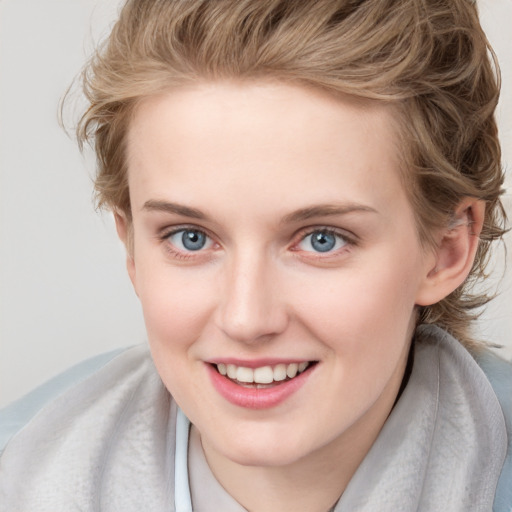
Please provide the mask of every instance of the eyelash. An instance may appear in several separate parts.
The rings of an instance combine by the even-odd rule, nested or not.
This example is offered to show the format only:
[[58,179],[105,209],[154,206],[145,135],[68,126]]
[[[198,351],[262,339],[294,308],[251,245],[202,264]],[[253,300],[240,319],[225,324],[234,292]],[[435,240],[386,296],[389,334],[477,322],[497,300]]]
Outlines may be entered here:
[[[293,237],[294,241],[290,247],[290,251],[308,253],[308,258],[325,259],[335,257],[350,250],[352,247],[357,246],[357,238],[347,232],[324,226],[313,226],[300,231]],[[181,232],[192,231],[202,234],[215,245],[217,245],[213,237],[209,235],[207,231],[196,226],[190,225],[181,225],[165,231],[158,237],[164,246],[165,250],[175,259],[186,261],[201,256],[205,256],[203,249],[184,251],[176,248],[169,240],[169,238]],[[333,250],[328,250],[323,253],[320,251],[302,251],[297,247],[310,236],[316,233],[320,233],[329,236],[333,236],[343,241],[343,247]]]
[[196,251],[183,251],[176,248],[169,240],[169,238],[181,232],[192,231],[202,234],[208,239],[212,241],[215,244],[213,237],[208,234],[208,232],[201,228],[191,225],[183,225],[165,231],[158,237],[167,252],[175,259],[185,261],[195,258],[199,256],[204,256],[203,251],[200,249]]
[[[319,260],[337,257],[348,251],[353,247],[357,245],[357,238],[353,235],[341,230],[330,227],[320,226],[313,226],[301,231],[297,234],[298,241],[293,243],[291,249],[292,251],[308,253],[308,258],[314,258]],[[297,247],[309,237],[316,233],[335,237],[342,240],[343,244],[342,247],[332,250],[328,250],[324,252],[318,251],[302,251]]]

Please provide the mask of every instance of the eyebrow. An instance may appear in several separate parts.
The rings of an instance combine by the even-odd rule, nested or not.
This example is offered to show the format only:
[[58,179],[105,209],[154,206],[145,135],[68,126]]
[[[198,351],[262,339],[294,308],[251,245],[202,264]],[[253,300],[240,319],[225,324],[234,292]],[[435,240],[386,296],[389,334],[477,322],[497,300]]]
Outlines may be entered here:
[[173,214],[177,214],[183,216],[201,220],[206,220],[206,215],[198,209],[193,208],[179,204],[165,201],[157,200],[147,200],[143,206],[143,210],[150,211],[159,211]]
[[[329,204],[315,205],[297,210],[284,216],[281,221],[282,224],[302,222],[317,217],[325,217],[343,215],[355,212],[379,213],[374,208],[364,205],[356,203],[348,203],[343,205]],[[157,211],[179,215],[200,220],[207,220],[208,218],[201,210],[176,203],[159,200],[147,200],[143,206],[143,210],[150,211]]]
[[281,223],[294,223],[303,221],[318,217],[325,217],[343,215],[355,212],[378,213],[374,208],[364,205],[356,203],[346,203],[348,204],[339,205],[331,204],[317,205],[300,209],[283,217]]

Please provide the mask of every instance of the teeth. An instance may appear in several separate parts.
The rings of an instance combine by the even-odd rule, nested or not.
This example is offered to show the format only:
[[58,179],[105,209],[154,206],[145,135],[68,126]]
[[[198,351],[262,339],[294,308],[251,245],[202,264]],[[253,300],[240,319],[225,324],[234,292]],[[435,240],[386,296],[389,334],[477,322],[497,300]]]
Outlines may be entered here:
[[228,364],[227,367],[227,376],[231,379],[236,379],[237,368],[236,366],[232,364]]
[[264,384],[268,384],[273,382],[274,378],[273,371],[269,365],[264,367],[256,368],[254,371],[254,382]]
[[236,373],[236,379],[240,382],[246,383],[250,383],[254,382],[254,372],[252,369],[244,367],[238,367]]
[[286,365],[284,364],[278,364],[274,369],[274,377],[273,377],[275,381],[282,381],[286,379],[287,377]]
[[302,363],[279,364],[274,367],[269,366],[265,366],[253,369],[232,364],[225,364],[221,363],[217,364],[217,368],[220,374],[243,383],[269,384],[286,380],[287,378],[291,379],[302,372],[309,366],[309,362],[300,362]]
[[298,364],[294,363],[287,366],[287,375],[289,378],[293,378],[297,375],[298,369]]

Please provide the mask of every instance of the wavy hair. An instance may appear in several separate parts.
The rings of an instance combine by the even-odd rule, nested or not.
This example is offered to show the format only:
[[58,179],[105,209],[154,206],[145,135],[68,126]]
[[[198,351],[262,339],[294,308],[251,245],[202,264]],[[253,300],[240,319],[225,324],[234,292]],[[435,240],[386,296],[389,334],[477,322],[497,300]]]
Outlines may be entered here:
[[472,283],[484,277],[491,243],[504,233],[505,214],[500,198],[504,178],[494,113],[499,93],[499,67],[479,23],[476,6],[467,0],[128,0],[108,39],[100,46],[83,71],[82,84],[89,106],[79,121],[77,132],[80,148],[87,141],[94,146],[98,161],[96,188],[98,205],[121,211],[131,219],[125,148],[127,131],[134,108],[143,99],[187,82],[229,79],[255,80],[269,77],[315,87],[335,95],[340,93],[391,103],[395,107],[402,176],[416,215],[420,240],[431,244],[433,230],[448,225],[457,206],[464,197],[470,196],[486,202],[485,220],[474,265],[466,282],[441,302],[418,310],[418,322],[435,323],[443,327],[468,346],[472,344],[470,325],[478,310],[488,299],[487,295],[473,293]]

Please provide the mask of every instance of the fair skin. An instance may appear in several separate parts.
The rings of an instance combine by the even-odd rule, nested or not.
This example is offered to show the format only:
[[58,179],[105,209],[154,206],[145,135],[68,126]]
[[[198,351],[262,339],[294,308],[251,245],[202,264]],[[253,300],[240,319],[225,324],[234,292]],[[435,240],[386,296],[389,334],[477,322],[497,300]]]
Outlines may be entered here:
[[[199,436],[210,468],[223,487],[249,511],[325,511],[335,503],[371,446],[392,408],[403,377],[415,321],[415,307],[440,300],[465,279],[476,249],[475,225],[438,233],[439,248],[427,250],[418,239],[415,218],[398,171],[391,109],[381,103],[360,103],[347,97],[336,99],[302,87],[271,82],[251,83],[217,82],[184,87],[144,100],[137,109],[130,126],[127,149],[132,225],[119,212],[116,217],[119,234],[128,246],[128,271],[143,308],[152,356],[164,383],[194,426],[192,435]],[[258,387],[223,375],[222,365],[242,366],[244,375],[257,368],[271,367],[275,381]],[[479,225],[484,207],[470,199],[460,206],[458,215]],[[278,381],[278,365],[302,364],[307,368],[295,378]]]

